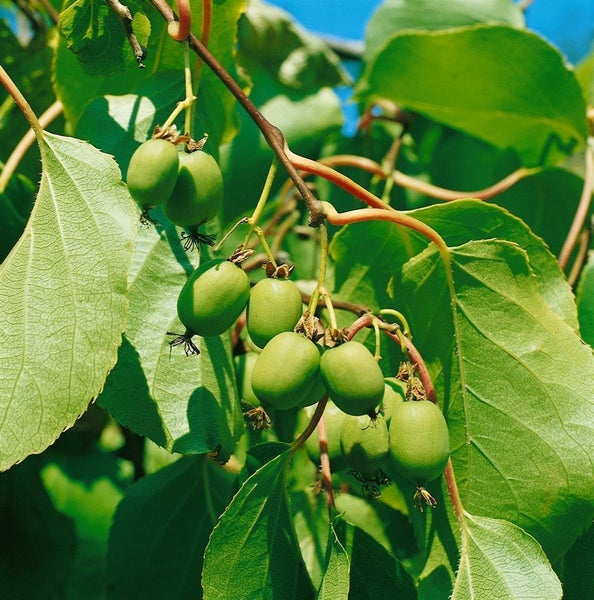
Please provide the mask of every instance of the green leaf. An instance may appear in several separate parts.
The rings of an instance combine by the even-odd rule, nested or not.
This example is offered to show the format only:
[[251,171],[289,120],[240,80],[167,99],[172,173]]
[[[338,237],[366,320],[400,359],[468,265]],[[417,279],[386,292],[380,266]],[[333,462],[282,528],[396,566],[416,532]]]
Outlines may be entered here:
[[235,599],[262,598],[305,599],[314,597],[313,589],[301,557],[289,509],[286,490],[286,470],[293,453],[289,449],[265,465],[245,482],[227,508],[213,532],[205,554],[203,577],[204,600],[226,598],[231,593]]
[[32,183],[23,176],[17,174],[11,178],[5,192],[0,192],[0,263],[3,261],[22,234],[34,203],[36,190]]
[[65,580],[71,566],[75,550],[76,537],[72,520],[57,511],[43,486],[39,476],[39,462],[34,458],[0,475],[0,537],[4,540],[0,554],[0,588],[5,598],[40,598],[41,589],[45,598],[64,598]]
[[139,85],[136,94],[106,95],[92,100],[84,110],[75,130],[77,136],[88,141],[108,153],[113,154],[125,177],[132,154],[141,143],[150,138],[156,125],[164,122],[175,107],[182,84],[183,76],[181,72],[171,71],[162,71],[148,78]]
[[277,7],[256,0],[249,3],[248,9],[239,21],[238,36],[239,62],[246,64],[249,70],[252,62],[262,64],[283,86],[304,92],[314,92],[325,86],[334,86],[348,83],[350,79],[343,68],[337,55],[321,40],[302,29],[287,12]]
[[366,29],[364,58],[368,63],[381,47],[394,33],[406,30],[437,30],[481,23],[500,23],[519,28],[524,28],[524,17],[521,8],[510,0],[451,0],[445,3],[439,0],[386,0],[374,13]]
[[330,524],[328,539],[326,563],[326,568],[320,588],[319,587],[317,598],[320,600],[347,600],[349,596],[350,562],[348,554],[343,541],[346,536],[346,532],[347,528],[353,528],[342,521],[338,521],[336,525]]
[[562,578],[563,582],[564,600],[580,600],[586,598],[594,597],[594,579],[592,575],[594,572],[594,524],[591,524],[588,530],[583,533],[566,555],[564,561],[564,565]]
[[[125,73],[125,77],[120,73],[103,73],[93,76],[86,73],[75,56],[68,48],[64,37],[59,38],[54,67],[56,92],[63,103],[65,116],[74,129],[84,109],[91,100],[106,95],[123,95],[137,92],[141,83],[158,73],[170,70],[183,74],[184,63],[182,44],[173,40],[167,33],[164,19],[150,3],[143,3],[142,12],[150,20],[151,32],[147,47],[147,55],[144,61],[145,70],[132,65]],[[217,148],[222,141],[230,139],[235,133],[237,128],[234,99],[209,69],[203,68],[200,82],[194,80],[195,87],[199,82],[198,99],[194,112],[194,136],[200,138],[205,131],[211,136],[211,148]],[[245,0],[227,0],[223,3],[214,3],[209,48],[235,79],[241,81],[236,69],[234,55],[237,20],[245,8]],[[194,2],[192,6],[192,23],[202,23],[202,2]],[[185,94],[184,86],[181,82],[176,92],[172,93],[170,100],[172,104],[183,99]],[[79,0],[85,7],[95,0]],[[183,130],[183,117],[178,120],[178,127]],[[192,60],[199,62],[198,58],[192,55]],[[132,121],[130,129],[135,128]],[[92,121],[88,126],[93,127]]]
[[594,500],[594,477],[591,467],[594,444],[594,357],[575,332],[545,303],[524,251],[509,242],[487,240],[472,242],[449,250],[455,293],[451,299],[442,260],[432,247],[409,261],[394,289],[400,306],[409,319],[416,344],[432,372],[439,398],[445,408],[450,432],[453,463],[463,504],[468,511],[507,520],[525,529],[539,541],[552,561],[562,555],[592,519]]
[[111,599],[139,597],[158,598],[200,598],[200,579],[204,550],[214,523],[231,497],[235,477],[215,466],[206,457],[186,457],[141,480],[129,488],[117,510],[111,532],[108,557],[108,585]]
[[509,522],[464,514],[462,532],[461,560],[451,600],[465,600],[469,598],[491,597],[503,600],[515,600],[519,598],[525,600],[560,599],[562,595],[561,584],[538,543],[523,530]]
[[581,335],[585,342],[594,348],[594,253],[590,252],[587,263],[582,270],[577,291],[577,301]]
[[82,414],[91,400],[99,394],[109,371],[115,363],[127,312],[127,279],[139,215],[122,182],[120,173],[112,159],[82,141],[46,133],[40,141],[43,171],[38,197],[26,230],[0,268],[0,311],[3,316],[0,340],[0,357],[3,367],[0,387],[0,469],[6,469],[30,454],[42,451]]
[[[125,32],[123,23],[107,3],[96,0],[74,0],[61,11],[59,22],[60,31],[66,41],[66,45],[77,57],[84,72],[92,76],[105,76],[124,72],[138,64]],[[147,47],[150,30],[150,23],[147,17],[139,11],[139,5],[133,2],[125,2],[132,15],[131,27],[141,47]]]
[[183,333],[184,328],[176,317],[177,297],[193,266],[183,251],[176,230],[170,226],[166,229],[144,228],[139,233],[130,279],[130,306],[124,341],[119,354],[118,363],[109,378],[99,401],[119,422],[141,435],[145,435],[168,450],[186,454],[215,452],[219,461],[226,462],[245,427],[237,392],[229,336],[194,339],[202,354],[186,356],[181,348],[170,349],[168,331]]
[[[577,331],[578,324],[573,294],[555,259],[539,238],[532,233],[523,222],[498,206],[474,200],[461,200],[451,203],[432,206],[407,213],[434,228],[451,247],[473,240],[498,238],[515,242],[527,252],[542,295],[555,313]],[[420,235],[386,222],[372,222],[348,226],[333,238],[331,252],[336,263],[335,272],[336,289],[341,298],[365,304],[375,309],[394,305],[388,287],[395,265],[403,263],[426,247],[428,241]],[[364,243],[365,253],[359,251]]]
[[[338,132],[343,122],[339,99],[335,92],[327,87],[310,94],[295,93],[287,94],[285,89],[263,75],[264,79],[259,87],[260,94],[254,93],[252,98],[266,119],[282,130],[289,145],[294,152],[307,156],[318,156],[324,138]],[[232,200],[224,203],[224,223],[231,223],[240,215],[253,209],[257,201],[273,158],[273,152],[268,146],[259,130],[247,115],[242,114],[240,132],[234,140],[221,149],[221,167],[224,175],[225,189],[231,191]],[[280,187],[282,179],[277,177],[275,186]],[[241,194],[232,195],[233,190],[242,190]]]
[[586,138],[585,105],[580,87],[574,75],[557,50],[533,33],[497,25],[478,25],[451,30],[432,32],[404,32],[393,36],[368,66],[357,87],[357,98],[371,104],[385,97],[404,108],[420,113],[438,122],[463,131],[501,148],[511,147],[520,155],[523,164],[530,166],[555,162],[582,146]]
[[360,600],[371,600],[384,597],[387,589],[396,597],[406,600],[416,600],[417,594],[413,580],[395,557],[389,553],[372,537],[359,528],[355,527],[351,544],[347,545],[351,559],[350,598]]

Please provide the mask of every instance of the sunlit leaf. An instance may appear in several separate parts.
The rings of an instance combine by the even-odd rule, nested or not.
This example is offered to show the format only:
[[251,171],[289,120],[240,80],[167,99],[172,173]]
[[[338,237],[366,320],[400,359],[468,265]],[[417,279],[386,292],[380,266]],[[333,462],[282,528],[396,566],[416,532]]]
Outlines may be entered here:
[[397,32],[405,30],[436,30],[480,23],[501,23],[521,29],[524,25],[524,17],[521,8],[511,0],[452,0],[445,2],[438,0],[386,0],[376,10],[367,26],[365,38],[365,58],[368,62],[380,49],[387,39]]
[[82,141],[46,133],[40,142],[43,165],[43,173],[36,203],[24,233],[0,268],[0,311],[3,315],[0,340],[0,361],[3,365],[0,383],[0,469],[6,469],[29,454],[42,451],[75,421],[102,389],[107,375],[115,363],[127,312],[127,279],[138,222],[138,212],[121,181],[120,173],[112,159]]
[[432,248],[407,262],[394,288],[411,325],[415,341],[428,364],[447,415],[451,438],[452,458],[463,504],[468,511],[509,521],[524,528],[540,542],[552,561],[562,554],[593,518],[594,480],[592,469],[594,406],[594,359],[590,349],[545,303],[524,252],[509,241],[474,241],[449,251],[453,278],[454,312],[442,260]]
[[170,225],[167,229],[143,228],[138,236],[130,280],[130,308],[124,339],[116,367],[110,376],[99,402],[121,423],[169,450],[187,454],[216,452],[220,461],[225,462],[232,452],[236,441],[244,430],[243,418],[238,398],[228,336],[195,339],[201,355],[186,356],[182,347],[170,348],[169,343],[173,338],[167,335],[168,331],[183,333],[184,328],[177,318],[177,296],[194,267],[183,250],[177,232]]
[[498,147],[515,149],[526,166],[553,163],[581,147],[586,139],[585,106],[581,90],[576,78],[557,50],[533,33],[499,25],[478,25],[456,29],[432,32],[403,32],[391,38],[367,68],[357,87],[358,98],[370,103],[385,98],[400,106],[482,139]]
[[562,595],[561,584],[537,542],[518,527],[508,522],[465,514],[463,519],[460,567],[453,591],[452,600],[465,600],[469,598],[491,597],[503,600],[540,600],[546,598],[550,600],[560,599]]

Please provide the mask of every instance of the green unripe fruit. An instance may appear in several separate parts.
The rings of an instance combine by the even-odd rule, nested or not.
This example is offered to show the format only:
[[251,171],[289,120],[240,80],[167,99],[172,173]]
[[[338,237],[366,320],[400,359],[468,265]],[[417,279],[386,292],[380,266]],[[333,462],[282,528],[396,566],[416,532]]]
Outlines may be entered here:
[[[326,429],[327,445],[327,452],[330,462],[331,471],[337,472],[347,467],[347,462],[340,445],[342,426],[347,415],[336,406],[333,402],[329,400],[324,413],[324,417]],[[320,466],[320,448],[317,430],[305,441],[305,449],[310,459],[316,466]],[[310,419],[313,415],[315,408],[306,408],[306,414]]]
[[175,224],[181,227],[197,226],[213,218],[219,211],[222,205],[224,193],[223,180],[221,171],[215,159],[209,154],[201,150],[190,153],[184,152],[179,153],[179,168],[174,189],[165,201],[163,209],[168,218]]
[[448,459],[450,450],[448,429],[446,421],[439,407],[430,401],[407,401],[396,407],[393,413],[389,429],[390,437],[390,452],[393,465],[401,474],[410,479],[418,485],[423,485],[437,478],[443,471]]
[[390,424],[393,412],[397,406],[404,402],[406,397],[406,383],[394,377],[385,378],[384,394],[381,403],[381,410],[388,425]]
[[370,351],[362,344],[356,341],[349,341],[345,343],[325,351],[320,361],[320,371],[325,385],[330,397],[339,408],[348,414],[357,416],[369,413],[381,402],[384,392],[384,378],[380,367]]
[[213,260],[205,263],[192,273],[183,287],[178,297],[177,308],[178,315],[181,321],[190,333],[202,336],[215,336],[221,334],[231,327],[243,310],[249,297],[250,283],[247,275],[238,265],[226,260]]
[[301,294],[297,286],[291,280],[267,278],[258,282],[251,290],[247,308],[247,328],[251,339],[258,347],[262,348],[277,334],[286,331],[292,331],[302,314],[302,301]]
[[234,357],[236,373],[236,378],[240,399],[254,406],[259,406],[260,402],[253,390],[251,383],[251,378],[253,367],[258,357],[258,353],[254,352],[248,352]]
[[347,415],[343,423],[340,440],[341,448],[348,464],[354,471],[365,473],[373,473],[382,467],[389,453],[389,433],[384,417],[379,414],[374,417],[367,415],[355,416]]
[[138,147],[131,157],[127,173],[127,185],[130,193],[134,200],[143,208],[153,207],[167,200],[173,191],[177,180],[179,164],[179,154],[176,148],[172,143],[162,139],[148,139]]
[[320,355],[316,345],[310,340],[294,332],[282,332],[271,339],[261,352],[253,368],[251,381],[254,392],[261,402],[267,403],[276,409],[284,410],[299,406],[304,400],[315,384],[319,374]]

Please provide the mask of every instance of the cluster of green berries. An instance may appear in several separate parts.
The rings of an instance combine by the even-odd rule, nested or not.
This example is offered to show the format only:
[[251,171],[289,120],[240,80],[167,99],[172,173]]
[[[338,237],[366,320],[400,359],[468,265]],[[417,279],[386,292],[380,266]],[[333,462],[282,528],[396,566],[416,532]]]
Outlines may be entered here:
[[181,227],[195,228],[215,217],[222,206],[224,193],[223,178],[216,160],[209,154],[201,149],[190,151],[184,150],[166,139],[152,138],[141,144],[132,155],[127,172],[127,184],[131,195],[144,212],[159,205],[163,205],[163,210],[171,222]]
[[[377,361],[364,344],[351,340],[326,348],[296,330],[303,313],[301,293],[296,285],[285,277],[268,277],[251,286],[249,277],[234,258],[207,260],[190,275],[178,296],[177,313],[187,331],[173,341],[172,345],[185,343],[186,352],[199,353],[198,347],[192,342],[193,336],[218,336],[231,328],[245,309],[247,330],[250,338],[260,352],[243,355],[241,390],[243,400],[280,411],[311,406],[327,394],[330,399],[326,414],[328,434],[328,452],[333,470],[349,467],[366,481],[374,481],[375,473],[392,468],[421,486],[439,476],[449,458],[449,439],[446,421],[436,405],[426,400],[405,400],[400,380],[385,379]],[[144,211],[161,204],[167,217],[179,227],[194,228],[211,219],[219,212],[223,198],[223,181],[220,169],[213,157],[199,148],[188,153],[166,139],[154,138],[142,143],[131,158],[127,178],[130,193]],[[306,445],[313,458],[320,455],[313,435]]]

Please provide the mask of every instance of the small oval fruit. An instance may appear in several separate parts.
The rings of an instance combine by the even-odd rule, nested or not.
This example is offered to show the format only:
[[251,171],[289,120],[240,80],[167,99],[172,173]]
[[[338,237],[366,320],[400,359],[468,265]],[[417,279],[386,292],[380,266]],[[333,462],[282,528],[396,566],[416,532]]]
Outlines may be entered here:
[[184,152],[179,152],[179,166],[175,186],[170,194],[166,199],[163,207],[166,215],[173,223],[181,227],[188,227],[197,226],[215,217],[222,206],[224,193],[224,187],[221,171],[215,159],[209,154],[201,150],[190,153]]
[[284,410],[299,406],[304,400],[315,384],[319,374],[320,354],[315,343],[307,338],[295,332],[282,332],[271,339],[261,352],[253,368],[251,381],[254,392],[261,402],[266,403],[279,410]]
[[258,347],[262,348],[277,334],[286,331],[292,331],[302,314],[302,300],[300,291],[295,283],[286,279],[267,278],[261,280],[252,287],[247,307],[246,320],[248,332],[252,340]]
[[406,397],[406,383],[394,377],[387,377],[385,380],[384,393],[381,404],[381,410],[388,425],[390,424],[393,412],[397,406],[404,402]]
[[373,473],[382,467],[389,452],[389,432],[383,415],[377,414],[374,418],[369,415],[352,416],[347,414],[342,426],[340,442],[342,451],[349,466],[354,470],[361,473]]
[[393,413],[389,429],[390,437],[390,449],[391,461],[396,469],[403,475],[419,485],[423,485],[435,479],[444,471],[449,455],[450,449],[448,427],[445,419],[439,407],[432,402],[427,400],[407,401],[396,407]]
[[132,198],[143,208],[151,208],[165,201],[174,190],[177,180],[179,164],[179,154],[175,146],[169,141],[154,138],[146,141],[139,146],[131,157],[127,173],[127,185]]
[[[324,414],[327,442],[327,452],[330,462],[330,467],[332,472],[337,472],[347,467],[347,462],[340,446],[342,426],[347,415],[342,411],[330,400],[328,400]],[[309,458],[316,466],[320,466],[320,449],[317,429],[306,441],[304,445]],[[305,408],[306,415],[311,418],[316,408]]]
[[207,261],[192,273],[183,287],[178,297],[177,306],[178,316],[190,334],[197,334],[201,336],[213,336],[220,335],[232,326],[246,305],[249,296],[250,284],[248,276],[241,267],[227,260],[218,260]]
[[382,399],[384,392],[384,376],[377,362],[369,350],[359,342],[352,340],[342,344],[326,350],[322,356],[320,364],[320,372],[330,397],[339,408],[348,414],[356,416],[372,412]]

